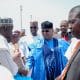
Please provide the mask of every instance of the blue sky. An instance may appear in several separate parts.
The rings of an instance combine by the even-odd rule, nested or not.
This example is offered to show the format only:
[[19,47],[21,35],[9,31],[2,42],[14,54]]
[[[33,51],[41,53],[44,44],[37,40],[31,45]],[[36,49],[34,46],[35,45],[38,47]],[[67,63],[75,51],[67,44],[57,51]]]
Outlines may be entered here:
[[31,19],[30,15],[32,15],[32,20],[38,20],[39,24],[43,21],[46,20],[52,21],[54,23],[54,27],[59,27],[59,24],[61,20],[69,18],[68,17],[68,13],[69,11],[73,6],[80,5],[80,0],[0,0],[0,17],[3,18],[8,17],[12,17],[14,21],[14,29],[19,29],[21,28],[20,25],[21,27],[20,22],[20,6],[21,4],[23,8],[22,15],[22,27],[27,29],[28,31],[29,27],[29,23]]

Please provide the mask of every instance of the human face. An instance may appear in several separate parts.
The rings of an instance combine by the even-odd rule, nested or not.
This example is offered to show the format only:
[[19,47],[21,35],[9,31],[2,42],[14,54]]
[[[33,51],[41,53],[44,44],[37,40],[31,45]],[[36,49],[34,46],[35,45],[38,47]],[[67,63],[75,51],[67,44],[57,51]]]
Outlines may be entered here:
[[53,35],[53,29],[42,29],[42,34],[44,38],[45,39],[49,40],[52,39]]
[[4,35],[9,43],[11,40],[12,33],[13,27],[14,26],[4,26],[4,30],[2,31],[4,31]]
[[19,41],[19,37],[21,37],[16,33],[14,34],[12,34],[11,41],[13,44],[17,43]]
[[60,28],[63,33],[67,32],[68,26],[68,22],[66,21],[62,21],[60,25]]
[[69,14],[69,22],[68,20],[70,27],[71,25],[70,29],[71,28],[72,35],[76,37],[77,39],[80,35],[80,27],[79,22],[80,20],[77,16],[77,12],[73,12]]
[[32,35],[35,36],[37,35],[38,27],[36,26],[30,26],[30,30]]

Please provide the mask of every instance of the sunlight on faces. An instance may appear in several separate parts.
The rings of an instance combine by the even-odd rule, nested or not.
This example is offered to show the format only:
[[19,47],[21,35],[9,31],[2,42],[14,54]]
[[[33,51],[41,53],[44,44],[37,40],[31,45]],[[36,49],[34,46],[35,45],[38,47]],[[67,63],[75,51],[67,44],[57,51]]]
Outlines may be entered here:
[[50,39],[53,37],[53,29],[42,29],[42,34],[44,38],[49,40]]

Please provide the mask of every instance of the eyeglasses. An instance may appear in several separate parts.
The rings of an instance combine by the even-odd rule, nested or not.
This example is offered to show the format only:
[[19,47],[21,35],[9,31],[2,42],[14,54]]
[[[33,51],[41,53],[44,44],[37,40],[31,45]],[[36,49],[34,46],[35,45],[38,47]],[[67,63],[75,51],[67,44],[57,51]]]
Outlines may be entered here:
[[42,32],[49,32],[49,30],[42,30]]
[[37,29],[37,27],[36,26],[32,26],[29,28],[33,29]]

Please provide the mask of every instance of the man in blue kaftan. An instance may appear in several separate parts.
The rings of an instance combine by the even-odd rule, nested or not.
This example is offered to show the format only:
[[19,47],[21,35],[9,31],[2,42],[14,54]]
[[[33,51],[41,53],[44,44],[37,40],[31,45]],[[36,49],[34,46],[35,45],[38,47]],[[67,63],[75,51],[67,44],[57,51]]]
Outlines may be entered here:
[[61,72],[65,66],[67,62],[67,60],[64,55],[65,52],[69,45],[66,41],[62,40],[58,40],[54,38],[53,37],[53,24],[51,22],[47,21],[46,21],[41,24],[42,28],[41,26],[42,30],[42,34],[44,38],[43,53],[45,66],[47,78],[47,80],[53,80],[61,74]]
[[[56,40],[58,39],[53,38],[53,24],[50,22],[46,21],[44,22],[43,22],[41,26],[43,27],[41,27],[42,29],[42,33],[44,40],[44,42],[38,41],[37,41],[31,45],[31,51],[30,51],[34,59],[33,62],[34,64],[32,66],[32,76],[33,80],[53,80],[57,77],[59,76],[65,65],[64,62],[65,60],[65,64],[67,62],[66,58],[62,55],[65,54],[62,52],[66,52],[62,50],[65,50],[66,50],[68,46],[67,45],[66,49],[63,48],[63,46],[60,47],[60,45],[64,44],[62,43],[60,44],[61,41]],[[29,62],[28,64],[32,63],[31,62],[30,58],[26,61],[30,61]]]

